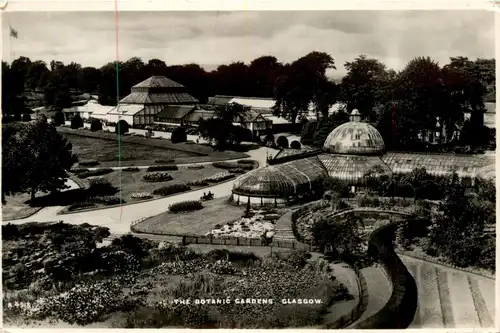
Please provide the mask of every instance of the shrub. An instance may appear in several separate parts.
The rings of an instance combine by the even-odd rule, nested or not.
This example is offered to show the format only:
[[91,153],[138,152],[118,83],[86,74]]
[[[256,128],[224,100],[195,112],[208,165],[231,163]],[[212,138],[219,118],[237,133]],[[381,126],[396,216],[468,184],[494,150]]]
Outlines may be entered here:
[[173,194],[189,191],[190,187],[186,184],[173,184],[171,185],[166,186],[153,190],[153,195],[167,196]]
[[256,162],[254,160],[244,159],[240,160],[238,160],[237,163],[240,164],[247,164],[252,165]]
[[288,139],[284,136],[279,136],[277,139],[276,143],[279,147],[284,148],[288,148],[289,144]]
[[380,206],[380,202],[378,198],[370,196],[364,195],[358,198],[358,205],[361,207],[378,207]]
[[171,142],[173,143],[177,143],[186,142],[187,140],[187,136],[186,131],[184,127],[177,127],[172,131],[171,138]]
[[139,193],[135,193],[131,195],[131,197],[132,199],[141,200],[149,199],[153,197],[153,195],[151,193],[147,192],[141,192]]
[[203,207],[201,201],[197,200],[192,200],[188,201],[183,201],[175,203],[169,206],[169,211],[173,213],[184,212],[188,212],[202,209]]
[[147,182],[156,182],[169,181],[173,179],[172,176],[167,173],[154,173],[150,174],[147,174],[143,176],[143,180]]
[[168,160],[158,159],[154,161],[154,163],[161,164],[170,164],[175,162],[175,160],[171,159]]
[[186,184],[189,186],[196,186],[200,187],[204,186],[208,186],[210,184],[205,180],[194,180],[196,181],[191,181]]
[[90,130],[95,132],[96,131],[101,131],[103,128],[101,120],[95,118],[91,120]]
[[99,168],[101,169],[91,170],[86,170],[80,173],[79,171],[78,176],[78,178],[87,178],[93,176],[99,176],[113,172],[113,169],[109,168]]
[[301,149],[301,145],[299,141],[295,140],[293,140],[290,145],[290,148],[295,149]]
[[158,171],[173,171],[178,170],[178,166],[176,165],[153,165],[148,167],[147,172]]
[[235,175],[230,173],[226,171],[227,172],[220,172],[208,177],[204,178],[205,181],[215,183],[219,182],[235,177]]
[[32,120],[31,117],[31,115],[27,113],[25,113],[24,115],[23,113],[22,120],[23,121],[27,122]]
[[267,143],[273,143],[275,142],[274,135],[272,134],[267,134],[265,137],[264,142]]
[[84,127],[83,119],[77,114],[71,120],[71,129],[76,129]]
[[65,117],[63,112],[61,111],[57,111],[54,115],[54,120],[53,122],[55,126],[65,125]]
[[139,170],[139,168],[137,167],[129,167],[122,169],[122,171],[129,172],[138,172]]
[[94,166],[99,164],[99,162],[95,159],[83,159],[78,161],[78,164],[82,166]]
[[129,125],[126,121],[122,119],[123,120],[119,120],[115,128],[115,133],[118,135],[124,135],[124,134],[129,132]]
[[99,194],[102,195],[114,194],[116,191],[115,189],[110,182],[110,181],[102,177],[96,177],[94,178],[90,178],[89,181],[89,187],[87,191],[89,193],[93,195]]
[[238,166],[240,167],[238,168],[241,168],[245,170],[252,170],[254,168],[253,164],[243,164]]

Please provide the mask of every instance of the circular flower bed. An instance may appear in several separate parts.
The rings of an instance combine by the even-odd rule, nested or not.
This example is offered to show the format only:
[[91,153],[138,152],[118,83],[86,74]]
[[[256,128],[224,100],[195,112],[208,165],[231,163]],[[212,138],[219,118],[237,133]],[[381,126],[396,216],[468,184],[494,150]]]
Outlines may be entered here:
[[220,172],[208,177],[204,178],[205,181],[215,183],[219,182],[235,177],[235,175],[228,172],[229,171],[223,171],[225,172]]
[[150,199],[154,196],[151,193],[147,192],[142,192],[138,193],[135,193],[131,195],[132,200],[133,199],[140,200]]
[[147,182],[158,182],[169,181],[173,179],[171,175],[167,173],[150,173],[152,174],[147,174],[143,176],[143,180]]

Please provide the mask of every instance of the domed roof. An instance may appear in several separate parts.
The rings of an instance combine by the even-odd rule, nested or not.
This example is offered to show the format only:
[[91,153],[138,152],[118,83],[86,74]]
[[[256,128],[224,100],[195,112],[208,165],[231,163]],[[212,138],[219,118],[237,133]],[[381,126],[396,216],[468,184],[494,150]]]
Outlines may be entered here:
[[278,197],[283,198],[306,192],[315,188],[320,184],[327,175],[326,169],[315,155],[314,157],[304,158],[280,164],[272,165],[257,169],[249,172],[237,178],[233,185],[233,193],[243,195],[267,197]]
[[252,196],[253,195],[257,196],[272,197],[278,196],[279,197],[295,193],[295,188],[293,183],[290,179],[280,172],[276,166],[267,166],[249,172],[237,178],[233,185],[233,193]]
[[325,141],[323,148],[326,151],[330,153],[341,154],[364,155],[382,155],[385,151],[385,146],[383,138],[376,128],[367,123],[359,121],[359,111],[355,110],[351,114],[351,121],[343,124],[334,129],[328,136]]
[[496,177],[496,166],[497,165],[493,164],[484,167],[478,170],[476,176],[479,178],[487,180],[492,180],[494,181]]

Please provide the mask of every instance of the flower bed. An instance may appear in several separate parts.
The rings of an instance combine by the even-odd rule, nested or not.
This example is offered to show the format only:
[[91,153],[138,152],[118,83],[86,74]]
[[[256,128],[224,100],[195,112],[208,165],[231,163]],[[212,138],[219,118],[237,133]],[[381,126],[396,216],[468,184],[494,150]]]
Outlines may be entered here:
[[127,172],[138,172],[139,170],[139,168],[137,167],[129,167],[122,169],[122,171]]
[[214,162],[212,163],[213,167],[223,169],[228,169],[235,168],[239,167],[239,165],[235,163],[227,162]]
[[183,166],[182,168],[191,169],[202,169],[206,167],[202,164],[194,164],[192,165]]
[[248,164],[252,165],[255,164],[256,161],[247,159],[241,159],[243,160],[238,160],[237,163],[240,164]]
[[176,165],[153,165],[149,167],[148,166],[147,172],[158,171],[174,171],[178,170],[178,166]]
[[205,180],[194,180],[196,181],[191,181],[186,184],[189,186],[195,186],[202,187],[207,186],[210,184]]
[[96,206],[96,204],[95,203],[84,201],[86,202],[79,202],[68,206],[68,211],[73,211],[78,210],[91,208],[95,208]]
[[95,196],[87,199],[86,202],[91,203],[97,204],[112,205],[121,204],[126,202],[123,200],[118,196]]
[[274,236],[274,224],[268,220],[265,219],[265,215],[262,213],[257,213],[249,218],[240,218],[239,220],[222,225],[217,225],[210,231],[205,236],[212,236],[216,238],[224,237],[237,238],[260,239],[263,237],[270,239]]
[[169,206],[169,211],[173,213],[187,212],[199,210],[203,208],[201,201],[197,200],[191,200],[189,201],[183,201],[175,203]]
[[228,169],[228,172],[234,174],[240,174],[245,173],[245,170],[243,168],[237,167],[239,168],[234,168]]
[[143,176],[143,180],[147,182],[160,182],[169,181],[173,179],[173,178],[170,174],[166,173],[153,173],[151,174],[147,174]]
[[99,164],[99,162],[97,160],[93,159],[83,159],[78,161],[78,164],[82,166],[94,166]]
[[232,178],[236,176],[226,171],[224,172],[220,172],[208,177],[207,177],[202,180],[212,183],[216,183],[224,181]]
[[87,170],[80,172],[77,173],[78,178],[82,178],[80,179],[87,178],[93,176],[99,176],[111,173],[112,171],[113,173],[113,169],[109,168],[98,168],[100,169],[92,170]]
[[185,192],[190,190],[189,186],[185,184],[173,184],[171,185],[165,186],[154,190],[152,193],[155,195],[166,196],[178,193]]
[[153,195],[151,193],[147,192],[141,192],[139,193],[135,193],[131,195],[131,198],[137,200],[142,200],[149,199],[153,198]]

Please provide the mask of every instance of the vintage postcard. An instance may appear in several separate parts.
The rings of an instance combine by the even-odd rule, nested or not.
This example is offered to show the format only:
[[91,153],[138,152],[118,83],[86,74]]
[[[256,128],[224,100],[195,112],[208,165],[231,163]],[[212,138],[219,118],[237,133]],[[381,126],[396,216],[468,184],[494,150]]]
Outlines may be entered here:
[[340,8],[333,6],[316,11],[284,4],[281,8],[235,3],[226,8],[185,2],[176,10],[145,4],[82,2],[76,8],[58,3],[59,11],[33,2],[33,7],[4,3],[2,15],[2,280],[3,328],[70,328],[397,329],[495,330],[496,196],[496,100],[495,11],[490,8],[406,8],[402,5]]

